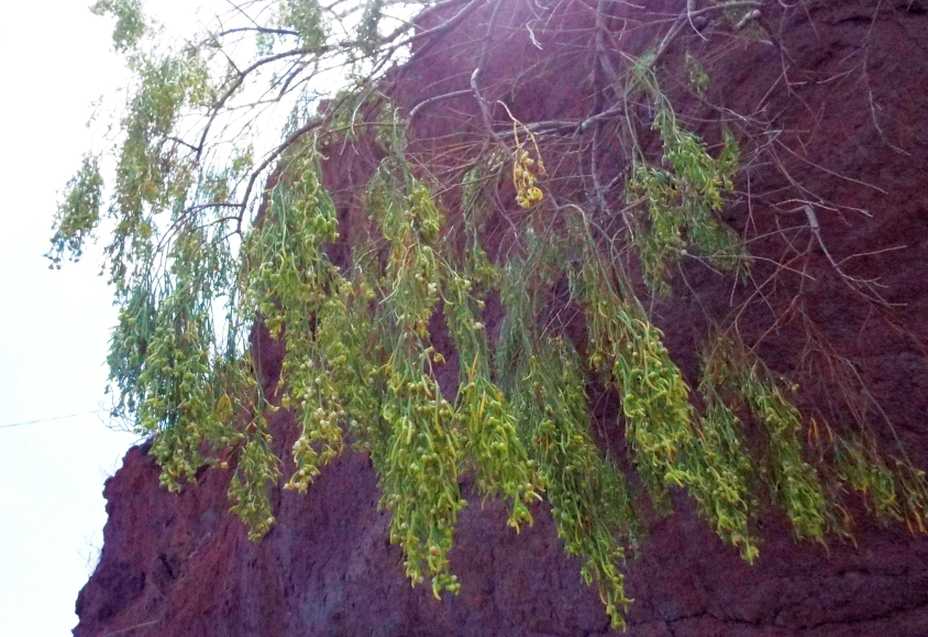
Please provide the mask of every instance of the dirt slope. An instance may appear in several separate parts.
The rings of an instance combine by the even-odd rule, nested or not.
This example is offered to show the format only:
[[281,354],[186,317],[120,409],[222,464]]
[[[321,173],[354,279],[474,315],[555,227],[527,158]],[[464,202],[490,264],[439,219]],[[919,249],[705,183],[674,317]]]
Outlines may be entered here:
[[[609,624],[595,593],[580,581],[578,564],[564,555],[546,509],[537,509],[535,525],[517,536],[506,527],[503,506],[475,499],[463,512],[451,561],[462,582],[462,594],[436,601],[425,587],[412,589],[403,575],[400,551],[387,543],[388,514],[377,509],[377,480],[366,456],[348,453],[333,463],[304,497],[286,491],[276,494],[277,525],[260,544],[250,544],[240,523],[226,513],[227,472],[206,472],[178,497],[159,488],[157,466],[143,447],[130,450],[120,471],[104,487],[109,517],[100,564],[78,597],[79,636],[314,635],[606,635]],[[803,148],[803,160],[782,149],[781,156],[806,187],[833,202],[866,210],[872,215],[826,214],[817,219],[833,260],[902,244],[905,248],[845,261],[849,274],[880,278],[886,300],[902,304],[896,328],[881,320],[837,277],[821,249],[808,256],[810,272],[819,274],[802,299],[806,315],[842,355],[852,359],[880,401],[912,458],[928,467],[928,366],[915,341],[928,342],[928,85],[928,7],[921,1],[799,2],[790,10],[765,6],[759,41],[736,41],[710,70],[714,82],[706,100],[766,120],[787,148]],[[857,527],[857,546],[796,544],[785,521],[773,511],[764,517],[760,559],[750,568],[699,519],[682,495],[674,515],[654,523],[638,558],[629,563],[630,636],[781,635],[916,637],[928,635],[928,541],[901,528],[881,528],[863,518]],[[526,34],[505,29],[529,3],[513,2],[501,14],[485,61],[486,93],[507,101],[523,121],[566,120],[588,111],[577,90],[591,73],[588,58],[554,54],[575,49],[584,11],[565,14],[561,40],[538,33],[543,54]],[[409,110],[427,96],[467,89],[475,52],[457,54],[453,45],[484,33],[488,16],[478,13],[395,75],[395,101]],[[761,354],[776,371],[815,377],[796,322],[776,327],[774,315],[757,302],[741,319],[745,338],[768,332]],[[656,305],[654,316],[667,333],[673,355],[691,377],[696,371],[695,347],[705,330],[693,295]],[[463,94],[421,108],[413,127],[420,141],[443,134],[476,135],[474,98]],[[334,153],[328,174],[348,233],[356,231],[359,213],[353,194],[373,166],[370,152],[351,158]],[[764,207],[764,192],[775,193],[785,178],[769,164],[751,169],[754,204],[736,204],[726,220],[739,232],[751,222],[774,231],[780,219]],[[703,268],[686,266],[685,275],[709,313],[730,303],[730,283]],[[257,339],[267,385],[273,385],[281,352],[272,342]],[[831,413],[827,381],[818,389],[810,381],[803,405]],[[544,56],[553,61],[514,88],[502,81]],[[283,410],[273,421],[281,445],[291,444],[296,430]],[[751,246],[755,254],[777,256],[783,244],[762,238]],[[688,46],[718,47],[719,38],[688,36]],[[614,428],[615,399],[599,408]],[[791,300],[773,290],[769,300],[773,307]],[[604,172],[620,170],[608,165],[609,149],[602,151]],[[489,328],[499,319],[499,308],[490,307]],[[661,8],[676,8],[683,3],[661,2]],[[703,111],[690,97],[694,117]],[[610,29],[621,32],[618,13]],[[874,422],[881,439],[891,435]]]

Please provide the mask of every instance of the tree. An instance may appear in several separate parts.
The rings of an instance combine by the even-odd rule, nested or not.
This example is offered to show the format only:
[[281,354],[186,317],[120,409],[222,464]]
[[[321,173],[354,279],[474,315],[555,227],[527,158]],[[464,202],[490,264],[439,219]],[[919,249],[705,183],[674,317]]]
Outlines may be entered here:
[[[257,542],[275,523],[269,492],[285,477],[285,488],[304,492],[346,441],[370,454],[391,516],[390,539],[404,550],[407,575],[414,584],[429,576],[435,596],[460,588],[447,560],[463,498],[458,478],[470,472],[482,496],[507,498],[514,530],[531,523],[534,502],[547,500],[567,552],[580,558],[584,580],[597,588],[614,626],[622,626],[627,607],[621,565],[655,515],[668,514],[681,491],[689,495],[708,524],[750,563],[759,553],[756,519],[771,503],[785,512],[799,540],[851,535],[845,492],[859,491],[879,518],[925,532],[928,482],[900,444],[889,448],[869,424],[880,403],[806,310],[808,281],[823,277],[895,326],[894,309],[877,281],[848,271],[846,263],[878,246],[835,257],[822,235],[822,213],[860,214],[810,190],[790,158],[809,164],[767,116],[767,106],[743,113],[717,100],[712,86],[737,46],[778,48],[784,86],[778,104],[795,105],[788,60],[769,25],[793,11],[750,0],[657,3],[647,8],[601,0],[575,4],[461,0],[432,3],[254,0],[238,4],[210,30],[175,48],[159,41],[137,0],[99,0],[93,11],[115,17],[114,45],[136,74],[108,191],[101,172],[102,157],[87,156],[60,205],[50,256],[53,266],[80,256],[83,244],[99,227],[107,229],[107,268],[120,312],[108,358],[116,415],[130,417],[140,433],[152,434],[164,485],[174,491],[206,465],[231,472],[229,500]],[[758,353],[775,330],[789,330],[829,373],[832,413],[799,404],[796,382],[770,369]],[[654,309],[681,297],[696,302],[699,342],[686,353],[701,364],[680,365]],[[252,355],[253,337],[260,332],[286,344],[280,377],[267,382]],[[597,432],[590,395],[619,398],[621,429]],[[300,433],[287,458],[267,417],[287,410]],[[689,284],[696,266],[732,290],[730,305],[707,305],[715,293]],[[742,320],[759,305],[772,309],[769,328],[749,335]],[[763,194],[751,192],[750,176],[765,172],[782,184]],[[574,98],[551,105],[552,79],[575,86]],[[738,230],[725,218],[735,210],[750,218]],[[283,125],[281,140],[262,149],[273,126]],[[783,229],[776,215],[794,215],[805,222]],[[774,211],[763,219],[750,216],[759,202]],[[610,448],[618,430],[627,454]]]

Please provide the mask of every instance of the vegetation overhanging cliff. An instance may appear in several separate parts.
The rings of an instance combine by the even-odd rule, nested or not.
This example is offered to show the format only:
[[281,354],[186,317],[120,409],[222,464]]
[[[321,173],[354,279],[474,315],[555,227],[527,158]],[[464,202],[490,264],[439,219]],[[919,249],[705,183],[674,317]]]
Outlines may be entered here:
[[[109,253],[123,313],[109,361],[126,410],[153,439],[164,485],[184,488],[178,497],[157,491],[151,458],[136,450],[108,488],[112,513],[100,566],[79,600],[80,633],[129,628],[181,634],[378,634],[599,633],[629,623],[636,634],[828,634],[890,627],[899,634],[918,634],[928,620],[925,593],[926,436],[925,287],[918,277],[928,251],[928,211],[920,169],[926,158],[926,15],[919,2],[690,3],[535,2],[444,2],[419,17],[409,60],[297,124],[279,152],[264,204],[251,223],[247,218],[251,186],[268,166],[232,163],[223,175],[201,173],[193,186],[173,139],[174,111],[141,111],[138,136],[129,124],[112,211],[121,224]],[[80,244],[99,196],[99,175],[89,161],[63,208],[56,253]],[[178,103],[214,105],[218,94],[187,65],[151,71],[155,87],[176,86]],[[212,324],[217,299],[229,300],[234,318],[225,330]],[[241,527],[223,514],[225,491],[257,545],[246,545]],[[429,577],[438,602],[403,584],[400,559],[413,583]],[[152,254],[167,259],[163,279],[149,275]],[[602,609],[589,601],[578,574],[599,593]],[[158,214],[171,216],[170,228],[160,234]],[[370,461],[345,449],[345,435]]]

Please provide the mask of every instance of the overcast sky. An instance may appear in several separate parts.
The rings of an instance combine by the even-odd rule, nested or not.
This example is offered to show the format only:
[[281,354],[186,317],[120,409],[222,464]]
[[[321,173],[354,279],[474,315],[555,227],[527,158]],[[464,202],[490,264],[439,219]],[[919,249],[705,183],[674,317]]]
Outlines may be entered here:
[[[5,3],[0,28],[0,73],[3,89],[0,99],[0,181],[4,222],[0,234],[0,474],[0,636],[66,635],[77,621],[74,611],[75,598],[95,565],[105,521],[103,481],[117,469],[134,436],[107,428],[104,400],[106,344],[115,315],[104,279],[97,276],[100,264],[99,251],[91,250],[82,262],[51,273],[42,255],[46,251],[58,193],[78,166],[84,150],[93,145],[95,132],[85,127],[96,99],[103,94],[113,95],[125,76],[120,60],[111,52],[110,25],[89,13],[90,0],[31,0]],[[191,0],[159,0],[150,3],[190,26]],[[40,421],[11,427],[24,421]]]

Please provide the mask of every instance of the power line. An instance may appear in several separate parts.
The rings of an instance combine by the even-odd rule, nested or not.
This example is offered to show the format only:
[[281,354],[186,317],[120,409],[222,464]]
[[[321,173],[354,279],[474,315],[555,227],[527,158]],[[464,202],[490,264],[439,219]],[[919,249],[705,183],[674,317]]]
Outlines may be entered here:
[[108,410],[98,408],[98,409],[85,412],[81,412],[65,415],[46,418],[42,418],[0,425],[0,429],[5,429],[14,428],[36,424],[42,424],[50,422],[65,420],[88,415],[97,414]]

